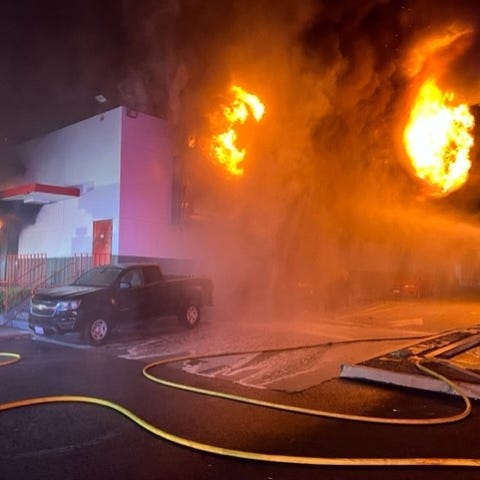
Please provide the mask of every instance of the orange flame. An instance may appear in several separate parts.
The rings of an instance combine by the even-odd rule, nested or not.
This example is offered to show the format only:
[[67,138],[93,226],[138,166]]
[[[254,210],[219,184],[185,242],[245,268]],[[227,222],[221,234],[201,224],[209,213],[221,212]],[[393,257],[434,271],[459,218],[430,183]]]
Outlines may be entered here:
[[237,124],[244,124],[251,115],[258,122],[263,117],[265,109],[263,104],[256,95],[247,92],[239,86],[232,86],[230,90],[234,97],[230,104],[223,107],[222,116],[223,118],[222,123],[225,128],[222,132],[213,136],[210,149],[210,156],[226,168],[229,173],[236,176],[242,175],[244,171],[241,166],[246,154],[246,149],[241,149],[236,146],[237,137],[237,133],[233,127]]
[[469,156],[473,141],[472,131],[474,123],[474,118],[466,104],[454,104],[454,94],[450,92],[442,92],[437,86],[432,77],[426,81],[419,90],[406,127],[403,136],[405,147],[417,177],[423,180],[429,186],[433,196],[442,196],[450,193],[462,187],[466,181],[471,164]]

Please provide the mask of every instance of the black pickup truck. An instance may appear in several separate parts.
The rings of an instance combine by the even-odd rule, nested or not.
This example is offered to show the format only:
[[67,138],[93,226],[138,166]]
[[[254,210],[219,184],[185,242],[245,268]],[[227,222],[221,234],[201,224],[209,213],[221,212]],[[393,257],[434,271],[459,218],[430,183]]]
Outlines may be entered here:
[[40,290],[31,297],[29,313],[29,328],[40,335],[78,331],[83,335],[85,341],[93,345],[103,344],[118,321],[127,318],[150,318],[156,316],[176,316],[188,328],[196,327],[200,319],[201,307],[213,305],[213,283],[208,277],[163,275],[160,266],[156,264],[117,264],[96,267],[88,271],[69,285]]

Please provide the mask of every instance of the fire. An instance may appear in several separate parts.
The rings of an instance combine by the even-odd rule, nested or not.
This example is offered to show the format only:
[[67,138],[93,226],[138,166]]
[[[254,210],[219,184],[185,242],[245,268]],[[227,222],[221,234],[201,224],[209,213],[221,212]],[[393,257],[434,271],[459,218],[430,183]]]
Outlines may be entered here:
[[196,144],[196,137],[193,135],[189,135],[187,139],[187,143],[188,147],[192,149],[195,148]]
[[466,182],[471,164],[469,156],[473,141],[472,131],[474,124],[474,118],[466,104],[455,104],[453,92],[442,92],[435,83],[435,79],[431,78],[424,83],[418,93],[403,135],[405,147],[417,177],[421,179],[429,185],[434,196],[442,196],[450,193],[458,189]]
[[233,96],[232,100],[228,105],[224,106],[221,115],[222,132],[214,135],[212,139],[210,150],[210,156],[227,169],[227,171],[233,175],[238,176],[243,174],[243,169],[241,166],[246,154],[246,149],[237,147],[237,133],[234,127],[239,124],[244,124],[251,115],[256,122],[260,121],[264,114],[265,108],[263,104],[257,96],[247,92],[242,88],[238,86],[232,86],[230,90]]

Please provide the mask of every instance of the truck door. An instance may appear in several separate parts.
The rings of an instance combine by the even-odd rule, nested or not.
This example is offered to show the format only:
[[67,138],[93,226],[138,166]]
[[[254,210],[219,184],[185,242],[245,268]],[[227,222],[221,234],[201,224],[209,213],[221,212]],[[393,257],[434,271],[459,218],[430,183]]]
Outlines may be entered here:
[[161,271],[157,266],[153,265],[144,267],[145,293],[145,299],[146,313],[150,315],[157,315],[167,313],[165,306],[166,295],[165,284]]
[[119,313],[124,318],[137,318],[142,312],[145,301],[145,284],[142,269],[140,268],[136,268],[127,271],[120,279],[119,290],[117,302]]

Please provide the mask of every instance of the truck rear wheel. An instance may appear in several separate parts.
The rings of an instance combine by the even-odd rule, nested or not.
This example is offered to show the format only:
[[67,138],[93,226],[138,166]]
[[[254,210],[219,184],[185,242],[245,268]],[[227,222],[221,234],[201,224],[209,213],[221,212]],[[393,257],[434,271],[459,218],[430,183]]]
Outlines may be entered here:
[[84,338],[86,342],[92,345],[97,346],[104,344],[106,340],[110,333],[111,327],[110,323],[108,319],[104,317],[98,317],[93,319],[86,322],[83,333]]
[[181,323],[186,327],[190,329],[196,327],[200,320],[201,315],[200,308],[195,304],[191,303],[187,303],[182,309],[178,317]]

